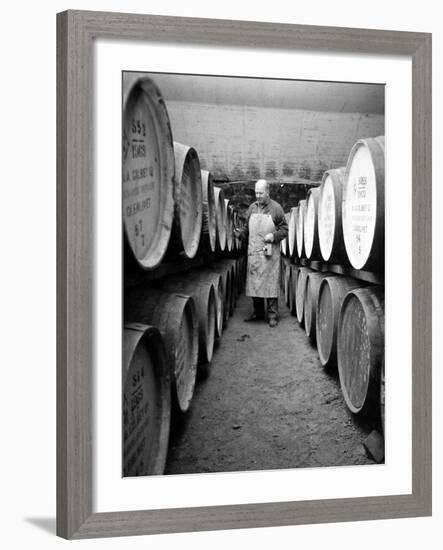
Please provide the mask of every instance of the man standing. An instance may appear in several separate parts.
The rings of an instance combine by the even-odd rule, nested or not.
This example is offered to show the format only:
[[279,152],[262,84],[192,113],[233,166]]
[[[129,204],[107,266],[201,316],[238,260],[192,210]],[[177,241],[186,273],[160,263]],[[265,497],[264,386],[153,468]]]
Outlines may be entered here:
[[252,297],[254,312],[245,321],[261,320],[265,318],[265,299],[269,326],[274,328],[278,323],[278,301],[280,270],[280,241],[287,236],[288,228],[282,207],[269,197],[269,183],[265,180],[257,180],[255,187],[256,201],[248,208],[245,228],[241,230],[235,229],[235,236],[244,239],[248,239],[248,258],[246,288],[246,295]]

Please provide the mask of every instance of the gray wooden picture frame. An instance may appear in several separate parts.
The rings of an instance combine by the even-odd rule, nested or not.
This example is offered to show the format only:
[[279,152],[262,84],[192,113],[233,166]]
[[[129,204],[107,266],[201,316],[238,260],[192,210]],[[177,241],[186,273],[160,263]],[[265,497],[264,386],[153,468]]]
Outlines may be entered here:
[[[79,11],[67,11],[57,15],[57,534],[67,539],[259,527],[420,516],[431,515],[431,166],[431,34],[420,33],[189,18]],[[412,106],[413,128],[412,159],[413,178],[412,197],[412,281],[412,494],[388,496],[319,500],[104,513],[93,513],[92,441],[92,380],[93,324],[92,313],[93,293],[93,134],[92,130],[93,88],[93,41],[98,38],[203,44],[276,49],[292,49],[410,56],[412,63]]]

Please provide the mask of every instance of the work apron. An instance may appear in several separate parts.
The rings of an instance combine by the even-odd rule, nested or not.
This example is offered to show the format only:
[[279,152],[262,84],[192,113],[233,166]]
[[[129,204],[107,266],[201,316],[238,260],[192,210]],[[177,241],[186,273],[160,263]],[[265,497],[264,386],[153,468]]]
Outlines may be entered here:
[[280,248],[278,244],[272,243],[272,256],[266,256],[264,251],[266,235],[275,231],[275,226],[271,215],[252,213],[249,219],[249,234],[248,257],[246,288],[246,295],[250,297],[273,298],[277,298],[279,290],[280,266]]

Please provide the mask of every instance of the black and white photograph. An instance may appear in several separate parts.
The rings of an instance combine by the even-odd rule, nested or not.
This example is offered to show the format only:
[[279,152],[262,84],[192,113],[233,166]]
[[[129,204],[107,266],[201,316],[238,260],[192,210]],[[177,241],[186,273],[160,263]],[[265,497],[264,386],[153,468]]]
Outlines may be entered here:
[[440,4],[429,0],[404,6],[380,0],[360,5],[350,0],[302,2],[205,2],[201,0],[35,2],[25,1],[3,5],[3,204],[3,358],[2,547],[6,549],[64,550],[68,541],[83,550],[265,550],[291,547],[310,550],[439,549],[443,536],[443,370],[437,365],[443,353],[442,217],[443,129],[443,30]]
[[385,126],[385,85],[379,84],[268,79],[184,74],[122,72],[122,199],[123,257],[122,460],[124,477],[366,465],[384,463],[384,406]]

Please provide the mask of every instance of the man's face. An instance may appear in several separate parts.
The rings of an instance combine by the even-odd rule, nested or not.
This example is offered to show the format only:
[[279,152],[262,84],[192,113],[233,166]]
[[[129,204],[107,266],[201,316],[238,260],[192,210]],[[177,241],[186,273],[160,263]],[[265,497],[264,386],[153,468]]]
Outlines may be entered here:
[[265,203],[265,202],[269,196],[269,191],[268,191],[266,182],[260,182],[260,181],[256,183],[255,188],[255,194],[257,202],[261,205]]

